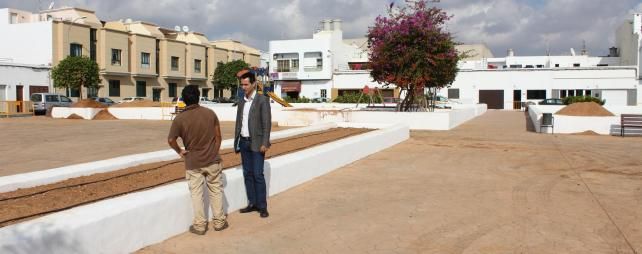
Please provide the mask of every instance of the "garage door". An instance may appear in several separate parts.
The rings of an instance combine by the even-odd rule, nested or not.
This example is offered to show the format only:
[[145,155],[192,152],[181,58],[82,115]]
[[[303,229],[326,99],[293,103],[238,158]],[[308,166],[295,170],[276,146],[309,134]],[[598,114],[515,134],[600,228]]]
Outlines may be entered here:
[[48,87],[46,86],[29,86],[29,96],[31,96],[31,94],[38,93],[48,93],[49,91]]
[[488,109],[504,109],[504,91],[502,90],[479,90],[479,102],[482,103],[487,104]]

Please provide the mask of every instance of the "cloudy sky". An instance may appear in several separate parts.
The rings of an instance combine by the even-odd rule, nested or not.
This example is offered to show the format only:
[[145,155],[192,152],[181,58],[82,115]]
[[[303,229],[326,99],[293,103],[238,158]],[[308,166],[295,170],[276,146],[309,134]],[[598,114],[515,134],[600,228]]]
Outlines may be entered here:
[[[267,50],[268,40],[310,38],[321,19],[338,18],[343,20],[344,38],[363,37],[376,16],[385,14],[385,10],[391,0],[186,0],[57,0],[55,6],[77,6],[95,10],[101,20],[131,19],[148,21],[169,28],[186,25],[192,30],[204,33],[212,40],[232,38],[262,50]],[[507,48],[513,48],[517,55],[544,55],[548,44],[552,54],[568,54],[570,47],[580,49],[584,40],[591,55],[607,55],[609,47],[614,45],[614,31],[626,19],[630,19],[633,12],[642,12],[642,2],[638,0],[443,0],[435,5],[455,16],[448,26],[455,35],[457,40],[464,43],[486,43],[496,56],[505,56]],[[0,8],[8,7],[34,11],[47,8],[51,1],[45,0],[0,0]],[[398,5],[404,0],[396,0]]]

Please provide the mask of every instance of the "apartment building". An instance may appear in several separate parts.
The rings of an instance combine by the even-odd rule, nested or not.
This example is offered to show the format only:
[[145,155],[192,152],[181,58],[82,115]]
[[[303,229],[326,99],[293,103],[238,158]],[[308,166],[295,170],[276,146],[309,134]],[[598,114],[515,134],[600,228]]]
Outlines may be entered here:
[[[94,11],[75,7],[67,7],[34,13],[13,9],[0,9],[0,33],[13,35],[6,39],[6,46],[0,47],[0,58],[23,64],[53,66],[68,56],[88,56],[98,64],[101,81],[97,89],[82,89],[83,97],[88,96],[111,97],[114,101],[125,97],[138,96],[157,101],[167,101],[179,96],[182,88],[189,84],[197,84],[205,97],[213,97],[213,76],[217,63],[240,59],[246,61],[252,66],[258,66],[260,62],[260,52],[237,41],[211,41],[203,34],[191,31],[186,28],[164,28],[148,22],[131,20],[105,21],[100,20]],[[73,97],[78,97],[81,91],[70,91],[56,90],[60,93],[68,93]],[[229,91],[218,95],[230,95]],[[25,92],[25,99],[30,95]]]

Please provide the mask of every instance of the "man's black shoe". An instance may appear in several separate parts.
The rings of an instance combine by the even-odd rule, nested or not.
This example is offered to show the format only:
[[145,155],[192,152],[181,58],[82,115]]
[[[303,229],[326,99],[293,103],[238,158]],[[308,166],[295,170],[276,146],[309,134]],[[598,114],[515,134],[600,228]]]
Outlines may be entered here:
[[269,214],[266,208],[264,209],[262,209],[258,212],[260,212],[260,217],[265,218],[269,216]]
[[259,211],[258,210],[255,206],[251,205],[249,205],[245,208],[240,209],[240,213],[247,213],[255,211]]

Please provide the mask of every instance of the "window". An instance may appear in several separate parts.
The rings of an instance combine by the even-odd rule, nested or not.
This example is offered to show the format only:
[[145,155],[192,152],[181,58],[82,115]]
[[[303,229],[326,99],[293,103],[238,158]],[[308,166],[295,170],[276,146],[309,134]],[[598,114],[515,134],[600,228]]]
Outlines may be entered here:
[[81,44],[71,43],[70,46],[70,56],[72,56],[77,57],[82,56],[82,46]]
[[119,49],[111,49],[111,65],[120,66],[121,64],[121,52],[123,52]]
[[199,59],[195,59],[194,62],[194,72],[196,73],[200,73],[201,71],[201,60]]
[[576,96],[583,96],[583,90],[576,90]]
[[17,13],[11,13],[10,20],[10,24],[15,24],[19,23],[17,21],[18,17]]
[[567,91],[565,90],[561,90],[560,93],[560,98],[566,98],[567,96]]
[[580,64],[579,63],[575,63],[574,62],[573,67],[580,67]]
[[592,95],[592,91],[590,90],[585,90],[585,96],[591,96]]
[[322,70],[323,64],[322,53],[320,52],[307,52],[305,53],[304,54],[304,64],[303,62],[304,71],[309,72],[317,72]]
[[97,30],[93,28],[91,28],[90,31],[90,59],[96,62],[96,49],[97,39],[96,34]]
[[172,56],[171,59],[171,70],[174,71],[179,71],[179,57]]
[[522,68],[522,65],[520,64],[516,64],[514,65],[510,65],[510,68]]
[[168,91],[169,97],[177,97],[177,84],[175,83],[169,83],[168,86]]
[[448,98],[451,99],[459,99],[459,90],[458,88],[454,88],[452,89],[448,89]]
[[327,91],[326,89],[322,89],[320,90],[321,98],[327,98]]
[[136,96],[139,97],[146,97],[146,82],[144,81],[136,81]]
[[298,72],[299,70],[299,54],[297,53],[281,53],[277,54],[272,55],[277,62],[277,72]]
[[112,97],[120,97],[120,80],[109,80],[109,96]]
[[555,64],[555,67],[560,67],[560,65],[559,64]]
[[546,99],[546,90],[527,90],[527,99]]
[[64,96],[60,96],[60,101],[63,102],[72,102],[70,98],[69,100],[69,98]]
[[42,100],[42,95],[40,94],[33,94],[30,99],[31,101],[36,102],[41,102]]
[[142,52],[141,53],[141,67],[144,68],[150,68],[150,53]]
[[56,95],[45,95],[45,101],[48,102],[59,102],[59,97]]
[[88,87],[86,91],[87,91],[87,98],[97,97],[98,95],[98,88],[96,87]]
[[544,65],[536,65],[537,68],[544,68]]
[[80,97],[80,89],[78,88],[71,88],[67,91],[69,91],[69,96],[72,97]]
[[568,96],[570,97],[575,96],[575,90],[568,90]]

